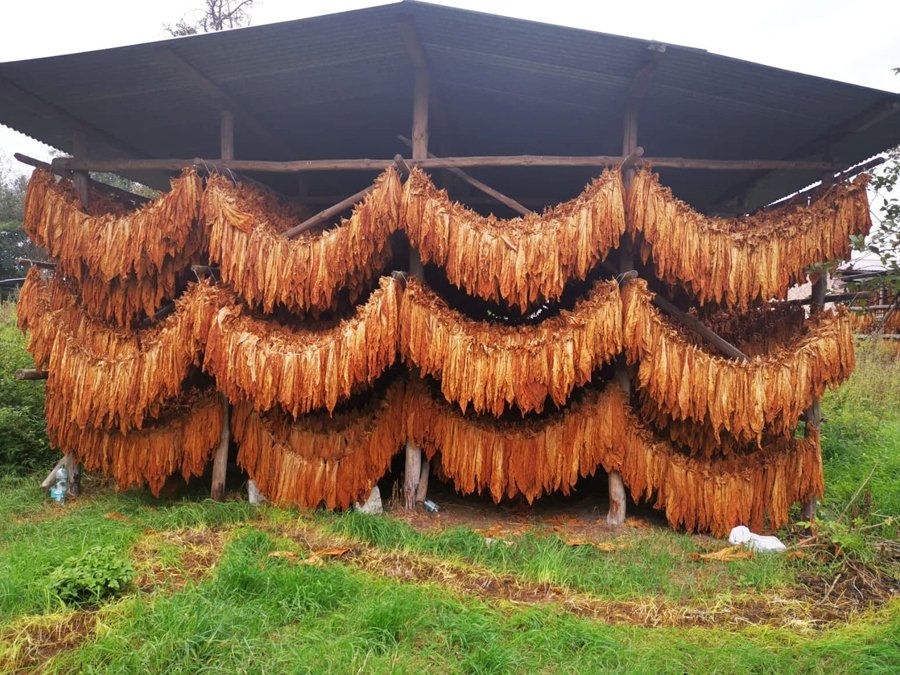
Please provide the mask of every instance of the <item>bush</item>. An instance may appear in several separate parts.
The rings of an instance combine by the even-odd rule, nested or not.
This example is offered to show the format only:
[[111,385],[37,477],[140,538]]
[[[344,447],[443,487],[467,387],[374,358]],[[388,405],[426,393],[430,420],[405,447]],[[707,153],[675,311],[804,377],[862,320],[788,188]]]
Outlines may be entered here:
[[0,307],[0,385],[0,473],[8,475],[26,473],[54,462],[47,437],[44,413],[44,382],[18,381],[13,378],[15,370],[33,366],[33,361],[25,349],[26,340],[16,326],[14,303],[2,303]]
[[48,580],[48,589],[65,604],[74,605],[99,602],[122,592],[134,577],[134,570],[130,562],[124,558],[112,547],[93,546],[82,554],[68,559],[52,572]]

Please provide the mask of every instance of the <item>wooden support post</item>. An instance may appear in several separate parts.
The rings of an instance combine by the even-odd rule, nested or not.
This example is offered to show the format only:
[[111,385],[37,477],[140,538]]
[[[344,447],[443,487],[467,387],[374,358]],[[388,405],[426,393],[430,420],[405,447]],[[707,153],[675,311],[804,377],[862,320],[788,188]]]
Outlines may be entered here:
[[220,158],[224,161],[234,160],[234,124],[235,120],[233,111],[228,110],[221,111],[220,130]]
[[230,442],[229,403],[225,396],[221,394],[221,403],[223,411],[223,424],[220,436],[219,445],[214,456],[212,473],[211,496],[213,500],[220,501],[224,501],[225,493],[225,485],[227,469],[227,464]]
[[68,455],[64,455],[57,462],[40,485],[41,489],[49,489],[56,479],[56,474],[58,470],[66,461]]
[[[411,140],[412,144],[412,158],[414,162],[424,160],[428,158],[429,122],[430,79],[424,56],[420,58],[413,57],[414,73],[413,111]],[[404,495],[404,504],[406,509],[414,509],[417,502],[426,499],[429,466],[421,449],[407,441],[406,445]],[[417,250],[410,245],[409,262],[409,274],[420,279],[424,277],[424,268]]]
[[411,510],[415,508],[418,491],[422,470],[422,458],[423,454],[421,449],[407,441],[405,448],[404,498],[404,505],[407,510]]
[[66,454],[64,459],[67,473],[67,494],[76,497],[80,494],[81,466],[73,454]]
[[[76,171],[74,175],[74,185],[80,201],[82,209],[85,210],[89,207],[90,178],[87,171]],[[84,133],[80,131],[76,131],[73,138],[73,155],[79,159],[87,159],[87,143]]]
[[[828,270],[822,270],[812,284],[811,293],[810,313],[814,314],[823,311],[828,287]],[[805,436],[809,437],[813,428],[818,430],[821,423],[821,411],[819,399],[814,399],[810,407],[805,414]],[[804,521],[812,523],[815,519],[817,507],[817,498],[813,496],[803,503],[801,510],[801,517]],[[834,183],[834,172],[828,172],[823,175],[821,189],[826,189]]]
[[253,479],[248,480],[248,501],[250,504],[257,505],[262,503],[266,500],[264,495],[260,491]]
[[[626,515],[626,491],[620,472],[610,471],[608,477],[609,509],[605,520],[609,526],[618,527],[624,523]],[[638,154],[637,133],[637,113],[636,98],[629,97],[626,107],[624,119],[622,155],[627,159],[638,158],[643,154],[642,150]],[[614,375],[616,383],[629,399],[632,392],[631,377],[624,354],[619,355],[615,363]],[[626,236],[620,240],[619,253],[619,274],[630,272],[634,268],[633,252],[631,242]],[[626,195],[630,187],[634,174],[634,162],[630,161],[624,169],[623,179]]]
[[424,451],[421,465],[420,476],[416,492],[416,503],[423,503],[427,498],[427,493],[430,470],[430,461],[424,457]]

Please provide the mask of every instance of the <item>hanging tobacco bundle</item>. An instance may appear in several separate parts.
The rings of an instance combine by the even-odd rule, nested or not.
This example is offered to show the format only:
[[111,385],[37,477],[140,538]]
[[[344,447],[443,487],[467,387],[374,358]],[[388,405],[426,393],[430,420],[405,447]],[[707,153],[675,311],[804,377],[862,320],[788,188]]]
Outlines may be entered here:
[[404,226],[410,241],[419,251],[423,261],[443,267],[450,282],[472,295],[494,302],[503,301],[524,311],[535,302],[559,298],[567,281],[574,279],[582,280],[617,245],[625,227],[623,184],[619,171],[606,171],[585,188],[578,197],[544,212],[508,220],[482,216],[451,200],[445,191],[437,189],[424,172],[414,168],[404,187]]
[[734,526],[742,524],[756,531],[766,527],[776,529],[788,522],[791,504],[822,496],[824,492],[820,445],[817,431],[805,439],[784,438],[751,453],[720,459],[692,458],[678,452],[667,442],[654,435],[638,421],[627,405],[623,394],[613,387],[608,387],[611,403],[610,423],[625,430],[619,440],[625,450],[620,464],[614,459],[606,466],[607,470],[619,470],[634,499],[652,500],[654,508],[665,510],[667,521],[674,527],[684,526],[688,531],[708,531],[715,536],[725,536]]
[[73,182],[66,179],[58,179],[47,169],[36,169],[33,173],[25,197],[23,227],[35,243],[57,259],[62,273],[81,280],[86,270],[94,277],[107,282],[115,279],[142,278],[156,275],[170,277],[173,273],[162,274],[167,263],[178,261],[180,270],[189,263],[191,256],[204,247],[203,231],[197,225],[203,182],[193,170],[186,169],[179,178],[172,180],[169,192],[135,210],[96,190],[91,190],[88,211],[82,210]]
[[814,263],[850,257],[850,235],[866,235],[872,226],[866,189],[869,178],[864,174],[851,183],[834,185],[811,205],[791,205],[737,218],[720,218],[703,215],[675,198],[669,189],[660,185],[657,175],[646,169],[637,173],[630,187],[627,209],[629,229],[642,237],[641,255],[645,263],[652,257],[657,276],[669,283],[686,286],[701,304],[713,301],[746,309],[753,301],[784,297],[790,285],[805,282],[805,269]]
[[187,267],[191,261],[179,259],[166,259],[160,272],[138,277],[133,275],[123,278],[117,277],[108,281],[84,271],[77,282],[76,292],[89,315],[127,329],[147,318],[151,318],[176,295],[188,276]]
[[231,425],[233,436],[239,447],[237,460],[268,498],[278,504],[295,504],[314,509],[323,504],[330,509],[346,509],[354,502],[364,498],[375,483],[389,468],[391,459],[403,442],[404,386],[400,380],[389,387],[384,397],[375,397],[361,410],[344,410],[331,416],[324,413],[306,415],[295,421],[280,410],[259,414],[250,403],[243,402],[233,408]]
[[417,366],[421,372],[439,378],[442,392],[448,401],[458,403],[464,413],[471,405],[477,413],[489,412],[499,417],[509,406],[516,406],[523,412],[542,411],[548,395],[557,406],[564,404],[574,388],[590,381],[593,371],[622,351],[622,310],[618,285],[613,281],[597,281],[589,294],[572,309],[535,325],[512,327],[486,321],[475,321],[449,308],[444,300],[420,281],[411,278],[404,294],[400,314],[400,350],[406,362]]
[[176,302],[174,313],[150,328],[129,332],[115,329],[88,317],[80,306],[70,287],[57,278],[45,284],[35,268],[27,276],[18,310],[20,326],[30,331],[28,348],[38,366],[46,366],[49,372],[47,383],[48,396],[57,397],[73,424],[103,429],[117,427],[122,431],[140,429],[146,417],[157,417],[165,403],[179,394],[184,380],[192,366],[197,364],[209,325],[222,299],[218,289],[206,282],[195,284]]
[[160,411],[160,417],[141,429],[124,432],[118,429],[109,430],[80,426],[73,421],[66,401],[48,389],[45,409],[46,413],[48,436],[52,445],[65,453],[72,453],[85,469],[111,475],[120,489],[147,484],[153,494],[157,497],[167,478],[180,473],[184,479],[202,475],[214,449],[218,445],[223,423],[223,408],[220,397],[213,391],[190,391],[169,403]]
[[279,404],[294,417],[325,406],[331,412],[338,403],[359,389],[371,383],[396,360],[399,331],[400,282],[390,277],[382,277],[379,286],[351,317],[334,324],[305,329],[291,329],[273,321],[253,317],[233,302],[220,310],[210,326],[203,366],[216,380],[218,388],[234,403],[249,400],[257,411],[266,411]]
[[659,435],[670,440],[677,448],[682,449],[690,456],[705,459],[728,457],[745,454],[759,448],[781,445],[786,448],[792,447],[784,436],[778,436],[765,431],[758,438],[741,439],[726,431],[717,431],[707,422],[698,422],[688,419],[674,419],[662,410],[646,392],[639,392],[638,408],[641,421]]
[[202,219],[210,228],[210,261],[219,264],[222,281],[229,282],[247,302],[269,313],[279,304],[293,312],[323,311],[333,308],[341,291],[345,289],[353,303],[367,290],[372,280],[382,271],[390,256],[390,236],[398,226],[401,189],[399,176],[394,168],[389,168],[376,181],[376,187],[354,210],[350,218],[323,232],[306,232],[293,239],[286,239],[282,233],[300,222],[298,207],[281,202],[273,195],[251,185],[240,184],[236,187],[225,177],[218,175],[209,177],[203,198]]
[[411,382],[407,394],[407,434],[411,441],[423,447],[430,458],[440,452],[440,468],[462,493],[488,491],[495,501],[521,494],[530,502],[543,494],[559,490],[568,495],[580,477],[592,475],[599,466],[621,473],[634,498],[652,500],[655,508],[663,509],[671,526],[722,534],[741,523],[756,529],[767,523],[774,528],[787,522],[790,504],[823,494],[819,438],[786,439],[778,445],[735,458],[703,461],[685,456],[643,426],[631,410],[622,391],[609,385],[603,391],[587,390],[580,401],[574,402],[563,412],[543,419],[512,423],[464,416],[446,403],[435,399],[421,382]]
[[805,333],[769,354],[742,361],[716,356],[691,343],[659,314],[643,281],[628,283],[623,291],[625,351],[630,363],[639,362],[637,377],[639,387],[647,393],[661,410],[676,420],[689,419],[710,424],[716,435],[724,429],[743,441],[759,439],[765,430],[777,435],[789,435],[803,412],[822,394],[827,386],[835,386],[850,376],[855,364],[853,338],[845,308],[820,313],[811,321]]
[[[783,346],[799,336],[804,328],[805,312],[800,303],[788,302],[774,302],[751,308],[745,312],[719,309],[712,312],[704,312],[700,319],[708,328],[749,356],[765,355]],[[703,344],[698,335],[695,344]]]

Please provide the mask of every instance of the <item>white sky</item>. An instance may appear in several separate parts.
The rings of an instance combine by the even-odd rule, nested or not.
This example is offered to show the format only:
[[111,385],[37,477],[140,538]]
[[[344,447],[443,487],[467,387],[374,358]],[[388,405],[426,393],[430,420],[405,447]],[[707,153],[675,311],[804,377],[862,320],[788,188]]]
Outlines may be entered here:
[[[439,4],[706,49],[718,53],[787,69],[896,92],[900,89],[900,78],[891,69],[900,66],[900,0],[868,0],[864,4],[845,0],[792,1],[758,0],[751,3],[699,0],[643,0],[639,2],[598,2],[566,0],[509,0],[449,1]],[[175,22],[201,4],[200,0],[0,0],[0,62],[40,57],[151,41],[167,37],[163,25]],[[251,13],[254,25],[360,8],[380,3],[345,0],[258,0]],[[49,148],[0,125],[0,160],[16,151],[46,158]]]

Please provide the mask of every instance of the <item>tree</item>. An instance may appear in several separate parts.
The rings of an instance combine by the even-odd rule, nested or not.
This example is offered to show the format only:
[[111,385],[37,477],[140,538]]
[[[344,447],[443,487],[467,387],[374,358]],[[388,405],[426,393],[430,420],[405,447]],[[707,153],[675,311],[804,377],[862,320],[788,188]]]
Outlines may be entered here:
[[4,159],[0,156],[0,279],[14,278],[22,276],[23,271],[15,262],[16,257],[32,257],[42,259],[46,256],[30,241],[22,228],[23,207],[28,178],[13,171]]
[[204,0],[203,7],[182,18],[175,25],[167,24],[163,27],[173,37],[178,37],[218,31],[248,26],[250,22],[249,12],[255,0]]

